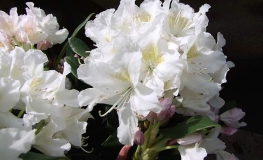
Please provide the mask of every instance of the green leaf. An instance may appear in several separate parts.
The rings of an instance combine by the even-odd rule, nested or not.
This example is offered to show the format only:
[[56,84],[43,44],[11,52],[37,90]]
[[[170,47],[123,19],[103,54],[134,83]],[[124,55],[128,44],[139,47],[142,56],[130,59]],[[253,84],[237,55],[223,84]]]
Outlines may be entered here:
[[[91,13],[81,24],[77,27],[73,33],[70,38],[72,38],[76,36],[76,35],[79,31],[88,21],[91,17],[92,15],[93,17],[94,13]],[[56,65],[57,67],[60,60],[61,59],[64,57],[64,54],[69,44],[68,40],[64,45],[55,63],[55,67]]]
[[67,46],[66,56],[73,57],[74,57],[75,53],[71,48],[70,46]]
[[177,139],[191,134],[198,131],[213,127],[220,127],[220,125],[214,122],[207,117],[203,116],[194,116],[181,123],[176,126],[170,128],[160,129],[160,134],[161,134],[167,137]]
[[55,157],[42,154],[31,152],[27,152],[29,153],[22,154],[18,157],[21,158],[24,160],[70,160],[69,158],[65,157]]
[[71,37],[73,38],[69,38],[68,41],[71,48],[74,52],[81,56],[85,58],[86,57],[89,55],[85,52],[87,51],[90,51],[89,47],[81,40],[78,38]]
[[71,73],[77,78],[78,78],[77,75],[77,70],[79,66],[79,64],[77,58],[72,57],[68,56],[63,59],[71,66]]
[[117,135],[117,130],[114,130],[116,131],[112,133],[101,145],[107,147],[118,146],[122,146],[122,145],[119,141]]

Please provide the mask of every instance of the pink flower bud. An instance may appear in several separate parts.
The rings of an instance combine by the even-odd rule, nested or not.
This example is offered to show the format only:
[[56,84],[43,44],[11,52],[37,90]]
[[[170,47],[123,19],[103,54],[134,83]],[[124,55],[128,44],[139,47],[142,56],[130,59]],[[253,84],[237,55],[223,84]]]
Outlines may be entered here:
[[150,112],[146,117],[147,120],[151,122],[155,120],[157,120],[157,116],[156,113],[152,112]]
[[157,114],[157,119],[163,123],[164,123],[170,119],[168,118],[170,118],[174,115],[175,111],[175,107],[176,106],[172,105],[172,103],[169,98],[165,98],[167,99],[163,99],[161,102],[162,107],[163,106],[162,110],[158,113]]
[[219,115],[215,115],[215,119],[214,122],[218,123],[219,121]]
[[42,41],[37,44],[37,49],[42,50],[47,50],[47,49],[52,47],[52,44],[48,41]]
[[78,54],[74,54],[75,59],[76,58],[79,58],[79,55]]
[[177,143],[177,140],[176,139],[172,139],[168,141],[166,145],[169,146],[173,145]]
[[238,121],[245,116],[245,111],[244,113],[241,109],[237,108],[233,108],[233,109],[227,111],[220,115],[220,120],[224,122],[227,126],[234,128],[238,128],[241,127],[246,126],[246,123],[243,122],[239,123]]
[[232,135],[238,130],[236,128],[232,128],[227,126],[222,126],[220,129],[220,133],[222,133],[228,135]]
[[144,135],[140,128],[137,128],[139,129],[135,132],[134,137],[134,143],[140,145],[142,145],[144,142]]
[[181,145],[187,145],[192,144],[198,142],[202,140],[202,135],[198,133],[194,133],[192,134],[179,139],[177,139],[177,143]]

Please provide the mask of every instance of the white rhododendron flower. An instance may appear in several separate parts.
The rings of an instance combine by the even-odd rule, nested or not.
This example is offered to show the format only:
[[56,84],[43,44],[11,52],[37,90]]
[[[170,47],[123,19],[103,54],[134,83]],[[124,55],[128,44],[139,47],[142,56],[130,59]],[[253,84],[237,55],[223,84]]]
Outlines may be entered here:
[[117,110],[119,120],[118,137],[120,142],[124,144],[133,144],[133,138],[139,119],[145,119],[147,115],[160,112],[162,107],[158,99],[168,97],[175,102],[176,110],[177,113],[189,116],[199,115],[208,116],[211,120],[215,121],[218,116],[213,112],[213,108],[221,108],[224,102],[220,102],[219,93],[221,89],[221,84],[226,82],[225,78],[229,68],[222,47],[226,44],[222,34],[218,33],[216,41],[211,34],[206,32],[208,21],[206,14],[210,7],[208,4],[202,5],[197,13],[189,6],[179,2],[178,0],[165,0],[163,3],[158,0],[149,0],[142,2],[140,6],[135,5],[135,0],[121,0],[118,9],[109,9],[98,14],[94,20],[87,22],[85,29],[86,36],[92,39],[95,43],[96,48],[90,51],[90,55],[84,59],[84,63],[78,69],[78,77],[85,82],[93,87],[82,91],[78,97],[80,106],[88,105],[88,109],[90,112],[97,103],[101,103],[113,105],[111,109],[104,114],[105,115],[113,109]]
[[[118,53],[114,57],[111,64],[100,62],[93,64],[92,60],[87,64],[81,65],[78,70],[78,77],[94,87],[94,89],[86,89],[80,93],[79,97],[81,104],[79,105],[90,104],[89,110],[92,110],[93,105],[96,103],[105,103],[113,105],[110,110],[114,109],[118,110],[119,121],[120,125],[118,129],[118,136],[120,141],[124,144],[133,144],[133,134],[135,133],[138,123],[136,116],[137,115],[147,116],[150,111],[157,112],[161,110],[159,103],[156,93],[151,89],[147,87],[139,82],[139,71],[141,67],[141,59],[142,55],[138,50],[138,46],[128,46],[122,50]],[[130,125],[125,125],[128,123]]]
[[[211,5],[203,4],[197,12],[191,7],[176,0],[145,0],[138,6],[134,0],[121,0],[118,9],[109,9],[98,14],[95,19],[87,22],[85,26],[85,35],[95,42],[95,48],[86,52],[90,54],[82,57],[75,56],[80,64],[77,70],[77,78],[92,87],[81,90],[77,84],[77,80],[71,83],[72,78],[69,73],[75,76],[76,66],[70,66],[67,62],[72,63],[76,61],[68,53],[65,59],[54,59],[54,64],[60,62],[60,66],[54,66],[57,70],[48,70],[48,66],[53,63],[53,59],[49,60],[46,54],[41,51],[50,48],[55,44],[60,44],[69,36],[66,28],[60,29],[57,18],[50,14],[46,14],[41,8],[35,7],[33,2],[26,2],[26,11],[25,15],[19,15],[16,8],[12,8],[8,14],[0,10],[0,139],[2,143],[0,147],[1,158],[13,160],[18,158],[21,153],[27,153],[32,147],[47,155],[54,156],[62,156],[73,147],[82,148],[84,141],[82,136],[86,133],[87,120],[93,117],[90,113],[97,104],[107,104],[111,107],[103,113],[99,112],[99,116],[103,117],[115,109],[118,117],[117,137],[120,143],[127,145],[139,144],[134,159],[154,159],[161,151],[169,149],[178,149],[182,160],[202,160],[209,154],[216,154],[218,160],[223,159],[238,159],[233,155],[224,151],[226,145],[218,138],[219,133],[232,134],[246,124],[238,121],[246,115],[241,109],[235,108],[219,115],[221,109],[225,102],[220,96],[221,85],[226,82],[226,75],[230,68],[234,67],[233,63],[227,60],[222,48],[226,43],[222,34],[218,33],[216,38],[206,31],[208,24],[207,13]],[[160,130],[160,126],[166,125],[170,118],[178,118],[198,115],[212,125],[199,127],[198,121],[195,134],[187,128],[181,136],[173,139]],[[81,45],[76,47],[74,43],[70,43],[71,51],[79,53],[75,50],[81,49]],[[220,128],[212,128],[214,123],[218,122],[223,121],[225,125]],[[190,128],[192,124],[184,123],[175,123],[184,129],[184,125]],[[67,43],[58,57],[63,57]],[[75,32],[71,38],[74,40]],[[177,117],[173,117],[176,111]]]
[[[44,11],[40,8],[34,7],[34,3],[30,2],[25,3],[29,7],[25,9],[27,10],[25,15],[17,15],[17,8],[12,8],[9,15],[2,11],[0,13],[0,49],[6,51],[10,51],[16,46],[20,46],[27,50],[31,48],[36,44],[46,42],[50,43],[52,45],[63,42],[67,37],[69,33],[67,29],[63,29],[59,30],[59,25],[56,18],[51,14],[46,15]],[[44,50],[46,48],[39,48]]]

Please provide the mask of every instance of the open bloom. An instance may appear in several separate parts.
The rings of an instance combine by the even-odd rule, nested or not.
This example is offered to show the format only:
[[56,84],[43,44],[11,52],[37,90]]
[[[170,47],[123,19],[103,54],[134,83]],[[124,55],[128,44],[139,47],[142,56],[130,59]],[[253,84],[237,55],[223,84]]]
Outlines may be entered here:
[[97,103],[104,103],[113,105],[109,111],[113,109],[117,109],[119,119],[118,136],[120,142],[124,144],[133,144],[133,135],[137,129],[138,121],[137,116],[147,116],[150,111],[157,112],[161,109],[156,93],[151,89],[139,82],[140,69],[141,65],[141,52],[138,51],[138,47],[132,45],[128,45],[118,52],[114,57],[110,63],[97,62],[93,63],[91,60],[89,63],[81,65],[78,70],[78,74],[79,78],[83,80],[95,88],[85,90],[80,93],[79,98],[80,104],[81,106],[89,104],[89,110],[92,110],[93,106]]

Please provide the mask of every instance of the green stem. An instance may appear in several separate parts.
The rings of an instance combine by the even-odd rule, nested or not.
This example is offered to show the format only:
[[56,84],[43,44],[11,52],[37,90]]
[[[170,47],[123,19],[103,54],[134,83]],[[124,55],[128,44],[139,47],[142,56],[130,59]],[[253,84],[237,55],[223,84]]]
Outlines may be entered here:
[[141,147],[142,146],[138,145],[133,157],[133,159],[138,160],[136,159],[140,159],[141,151]]
[[150,124],[147,130],[144,134],[144,140],[145,140],[143,145],[142,146],[142,151],[146,150],[146,148],[148,148],[149,141],[150,139],[149,140],[151,132],[153,124],[153,122],[150,122]]
[[37,124],[36,130],[37,128],[36,135],[42,130],[42,129],[44,125],[44,122],[46,121],[42,120]]
[[56,70],[58,66],[58,64],[64,55],[66,51],[69,44],[68,41],[67,41],[63,47],[57,59],[56,60],[55,65],[54,66]]
[[[54,67],[55,65],[55,69],[57,69],[59,61],[60,61],[61,58],[62,60],[62,56],[63,58],[65,53],[67,49],[67,48],[69,45],[68,40],[63,47],[56,61]],[[73,33],[70,38],[72,38],[76,36],[76,35],[79,31],[87,22],[95,13],[91,13],[81,24],[77,27]]]
[[172,149],[176,149],[180,146],[176,145],[172,145],[174,146],[166,146],[155,150],[157,153],[165,150]]
[[25,111],[26,107],[24,107],[19,113],[17,117],[20,118],[21,118]]

